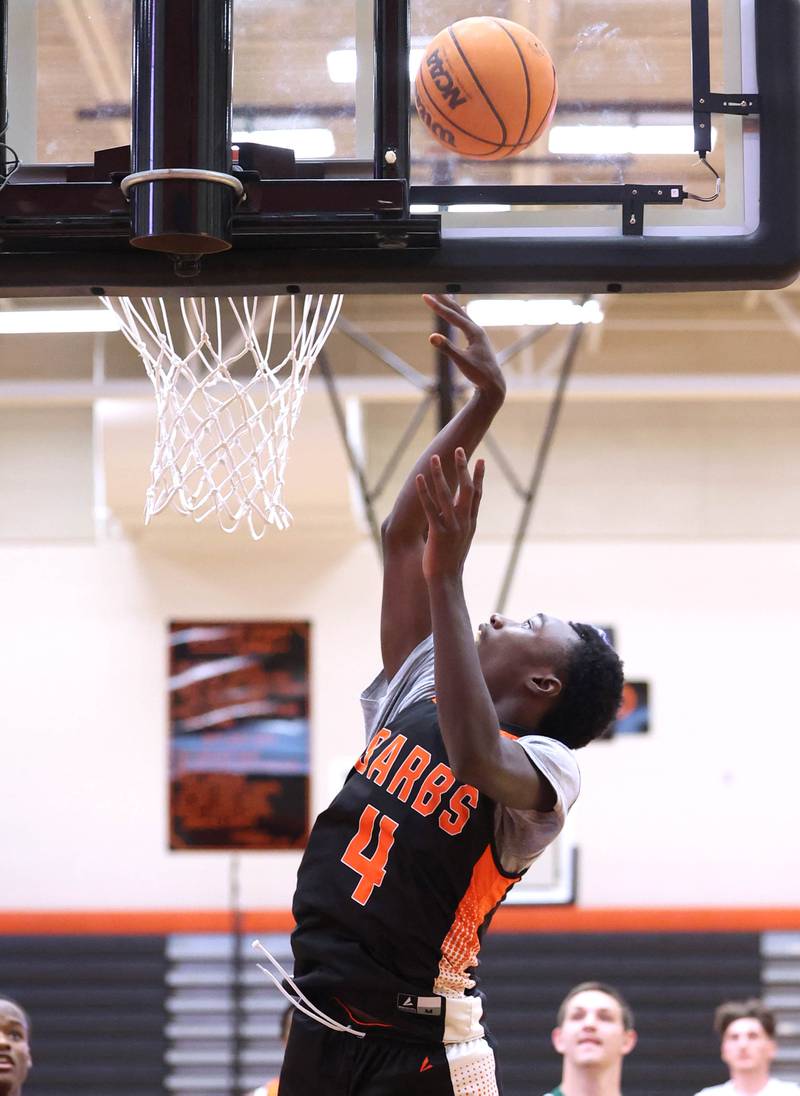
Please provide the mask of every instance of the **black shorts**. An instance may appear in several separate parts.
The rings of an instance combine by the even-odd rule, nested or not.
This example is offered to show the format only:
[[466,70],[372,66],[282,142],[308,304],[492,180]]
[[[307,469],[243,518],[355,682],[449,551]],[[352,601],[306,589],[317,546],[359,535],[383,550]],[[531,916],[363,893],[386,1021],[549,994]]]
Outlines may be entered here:
[[399,1096],[497,1096],[502,1094],[493,1041],[487,1033],[485,1038],[448,1046],[405,1041],[392,1037],[369,1034],[362,1038],[328,1029],[296,1011],[292,1024],[281,1073],[279,1089],[280,1096]]

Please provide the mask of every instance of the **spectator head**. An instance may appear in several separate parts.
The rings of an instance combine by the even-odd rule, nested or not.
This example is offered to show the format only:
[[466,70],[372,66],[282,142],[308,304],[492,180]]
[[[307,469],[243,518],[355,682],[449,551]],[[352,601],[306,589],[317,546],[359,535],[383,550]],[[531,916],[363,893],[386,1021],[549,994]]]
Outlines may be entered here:
[[632,1010],[620,992],[613,987],[599,982],[584,982],[572,988],[562,1002],[558,1012],[557,1025],[552,1034],[553,1046],[565,1059],[565,1072],[568,1067],[580,1073],[599,1073],[610,1069],[621,1070],[622,1061],[635,1047],[637,1038]]
[[30,1049],[31,1025],[26,1011],[13,999],[0,995],[0,1096],[20,1096],[22,1088],[32,1064]]
[[728,1067],[732,1075],[768,1076],[772,1062],[777,1052],[775,1039],[776,1023],[774,1015],[758,998],[744,1001],[729,1001],[720,1005],[715,1014],[714,1027],[721,1040],[721,1058]]

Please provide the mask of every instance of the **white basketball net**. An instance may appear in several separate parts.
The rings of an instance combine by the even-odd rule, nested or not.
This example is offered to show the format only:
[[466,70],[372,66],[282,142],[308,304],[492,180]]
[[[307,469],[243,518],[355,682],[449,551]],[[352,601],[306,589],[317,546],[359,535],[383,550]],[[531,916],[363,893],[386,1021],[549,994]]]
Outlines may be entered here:
[[288,310],[289,350],[281,360],[270,364],[281,298],[211,298],[180,298],[181,324],[169,319],[166,302],[160,298],[100,298],[120,318],[126,338],[140,354],[156,393],[158,426],[145,509],[145,523],[169,505],[200,522],[214,513],[222,529],[231,533],[245,521],[254,539],[261,539],[270,523],[284,530],[293,520],[282,499],[288,451],[311,369],[334,326],[342,301],[341,295],[288,297]]

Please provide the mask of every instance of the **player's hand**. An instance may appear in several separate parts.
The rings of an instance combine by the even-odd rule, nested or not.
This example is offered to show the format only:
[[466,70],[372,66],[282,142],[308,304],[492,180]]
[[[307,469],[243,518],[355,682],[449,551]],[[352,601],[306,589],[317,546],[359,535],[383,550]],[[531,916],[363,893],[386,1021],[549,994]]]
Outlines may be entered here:
[[482,491],[485,466],[481,459],[476,462],[474,474],[470,475],[465,450],[459,447],[455,452],[455,464],[457,483],[455,494],[451,491],[443,472],[440,459],[436,454],[431,457],[428,476],[420,474],[416,478],[417,493],[428,523],[428,533],[423,556],[422,567],[424,576],[427,581],[440,577],[460,577],[475,532]]
[[470,319],[466,311],[449,295],[439,295],[423,294],[423,299],[429,308],[448,323],[463,332],[468,344],[464,349],[455,346],[450,339],[439,333],[430,334],[429,341],[437,349],[443,350],[467,379],[478,389],[502,403],[506,392],[506,383],[485,330]]

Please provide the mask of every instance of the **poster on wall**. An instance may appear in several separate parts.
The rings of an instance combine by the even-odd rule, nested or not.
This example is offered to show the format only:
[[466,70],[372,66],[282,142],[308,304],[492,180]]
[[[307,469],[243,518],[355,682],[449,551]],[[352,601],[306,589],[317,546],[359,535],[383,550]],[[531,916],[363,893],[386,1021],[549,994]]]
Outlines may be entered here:
[[644,681],[624,681],[622,700],[615,719],[599,739],[610,740],[618,736],[646,734],[650,732],[650,684]]
[[622,702],[618,711],[615,726],[615,733],[619,735],[648,733],[650,729],[650,706],[649,683],[638,681],[626,681],[624,685]]
[[[625,681],[623,687],[622,699],[615,719],[599,738],[603,740],[610,740],[619,735],[637,735],[650,733],[650,684],[645,681]],[[617,651],[616,630],[612,625],[595,625],[601,630],[612,647]]]
[[309,747],[309,622],[220,622],[176,621],[169,624],[170,848],[180,849],[266,850],[303,847],[308,833],[310,752]]

